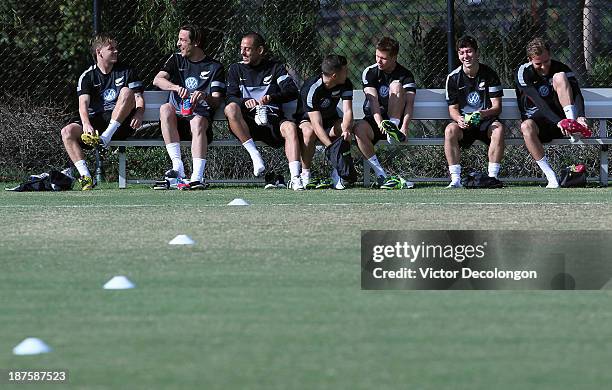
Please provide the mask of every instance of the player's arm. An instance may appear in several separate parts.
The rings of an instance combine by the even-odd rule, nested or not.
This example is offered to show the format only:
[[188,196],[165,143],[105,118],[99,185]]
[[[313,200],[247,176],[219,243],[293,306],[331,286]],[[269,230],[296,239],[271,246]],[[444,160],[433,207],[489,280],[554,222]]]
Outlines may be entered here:
[[480,110],[481,118],[487,118],[496,117],[500,115],[502,110],[502,98],[500,97],[492,97],[490,98],[491,102],[491,108],[487,109]]
[[460,128],[464,129],[468,127],[468,124],[465,122],[464,118],[459,109],[459,105],[458,104],[448,105],[449,112],[450,118],[458,124]]
[[[210,94],[202,93],[201,99],[205,100],[208,105],[214,110],[217,109],[223,100],[226,92],[225,75],[223,68],[220,64],[215,70],[212,76],[210,87]],[[201,97],[196,97],[199,99]]]
[[94,134],[95,130],[92,126],[90,122],[88,109],[90,104],[90,94],[80,94],[78,100],[78,105],[79,115],[81,120],[84,133]]
[[342,135],[346,141],[350,141],[352,135],[353,129],[354,117],[353,113],[352,100],[347,99],[342,102],[343,117],[341,125]]
[[447,76],[445,89],[446,95],[446,100],[448,105],[449,115],[451,119],[459,125],[459,127],[463,129],[468,127],[468,125],[465,121],[459,109],[458,93],[457,82],[449,75]]
[[406,91],[406,98],[404,110],[404,116],[402,126],[400,130],[405,136],[408,136],[409,129],[409,125],[413,117],[414,107],[414,103],[416,95],[416,92]]
[[[235,103],[242,108],[246,107],[251,108],[255,106],[257,102],[253,99],[247,99],[243,98],[241,89],[240,88],[240,75],[238,69],[238,64],[231,64],[228,71],[227,82],[227,87],[226,104]],[[247,101],[249,102],[247,105]]]
[[373,115],[374,119],[379,127],[383,119],[381,113],[380,107],[378,99],[378,90],[374,87],[364,87],[364,93],[371,111]]
[[170,74],[163,70],[158,72],[153,81],[153,85],[154,85],[160,89],[166,91],[176,92],[180,98],[184,99],[188,97],[189,93],[187,89],[179,85],[172,83],[170,79]]
[[330,145],[331,141],[327,132],[323,126],[323,121],[322,116],[320,111],[309,111],[308,114],[309,119],[315,133],[320,142],[326,147]]
[[134,93],[135,101],[135,111],[131,121],[130,126],[135,129],[139,128],[142,124],[145,108],[145,102],[144,97],[142,92],[139,91]]
[[261,104],[268,104],[272,103],[277,104],[283,104],[289,102],[298,98],[299,91],[294,81],[288,73],[285,67],[281,66],[277,66],[275,70],[275,74],[273,75],[275,82],[278,86],[279,93],[277,93],[266,95],[261,99]]

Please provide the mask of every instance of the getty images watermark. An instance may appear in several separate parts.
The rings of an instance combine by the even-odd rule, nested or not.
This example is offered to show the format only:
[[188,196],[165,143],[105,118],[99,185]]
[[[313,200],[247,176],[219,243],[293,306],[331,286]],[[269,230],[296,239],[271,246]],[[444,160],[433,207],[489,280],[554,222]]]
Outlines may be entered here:
[[362,231],[361,243],[361,289],[523,289],[530,290],[553,289],[593,289],[612,288],[612,264],[606,260],[612,252],[612,231],[504,231],[498,230],[418,231]]

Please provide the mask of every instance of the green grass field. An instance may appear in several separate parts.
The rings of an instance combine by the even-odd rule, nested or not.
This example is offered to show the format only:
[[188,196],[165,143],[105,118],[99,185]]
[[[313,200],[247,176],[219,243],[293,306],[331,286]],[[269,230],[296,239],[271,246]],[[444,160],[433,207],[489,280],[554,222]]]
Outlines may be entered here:
[[[551,190],[520,185],[500,190],[447,190],[437,185],[402,191],[351,190],[294,192],[238,187],[217,188],[199,192],[157,192],[138,186],[123,191],[109,185],[89,193],[0,193],[0,368],[69,368],[71,383],[61,388],[104,389],[204,388],[210,389],[603,389],[612,384],[612,293],[608,291],[361,291],[360,286],[360,231],[372,229],[520,229],[555,230],[574,229],[612,229],[612,189],[606,188]],[[37,356],[12,356],[12,348],[28,335],[43,338],[55,351]],[[114,275],[126,275],[138,285],[135,290],[105,291],[101,286]],[[177,234],[189,234],[197,243],[191,247],[177,247],[166,244]],[[247,207],[225,206],[238,196],[252,203]]]

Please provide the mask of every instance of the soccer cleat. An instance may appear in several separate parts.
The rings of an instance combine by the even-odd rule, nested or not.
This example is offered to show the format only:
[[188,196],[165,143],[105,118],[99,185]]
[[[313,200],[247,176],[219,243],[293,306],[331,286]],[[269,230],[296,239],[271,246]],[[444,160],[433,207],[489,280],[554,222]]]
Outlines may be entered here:
[[480,124],[481,120],[481,115],[479,111],[478,111],[470,113],[466,113],[464,116],[464,120],[468,125],[473,126],[477,126]]
[[301,180],[304,187],[306,190],[307,185],[309,184],[311,180],[310,176],[306,176],[300,175]]
[[92,190],[95,186],[95,184],[92,177],[90,176],[81,176],[78,180],[81,187],[82,191],[88,191]]
[[332,188],[336,189],[337,190],[342,190],[346,189],[347,186],[343,179],[341,178],[335,169],[332,172],[331,176]]
[[577,142],[580,138],[585,137],[591,137],[592,135],[591,131],[586,127],[579,122],[575,120],[571,119],[564,119],[559,122],[559,126],[565,131],[570,133],[571,142]]
[[265,184],[264,189],[273,189],[277,188],[276,184],[276,175],[275,173],[271,171],[272,172],[267,172],[264,177],[265,181]]
[[307,182],[304,181],[304,177],[302,177],[302,182],[306,190],[318,189],[317,188],[317,187],[320,182],[319,178],[313,177],[308,178]]
[[177,184],[178,191],[179,190],[185,191],[196,190],[203,190],[207,188],[207,184],[202,180],[203,181],[199,181],[195,180],[197,181],[192,181],[188,182],[182,181]]
[[283,189],[287,188],[287,184],[285,183],[284,176],[279,174],[277,174],[275,180],[277,189],[278,188]]
[[415,183],[407,181],[399,176],[391,176],[379,187],[382,189],[406,189],[413,188]]
[[90,147],[94,148],[100,145],[101,144],[101,140],[98,132],[96,129],[95,134],[91,134],[85,133],[81,134],[81,141],[86,145]]
[[394,144],[403,142],[406,140],[406,136],[399,130],[398,126],[389,120],[383,120],[380,125],[380,129],[387,134],[387,140],[389,144]]
[[171,169],[166,171],[164,175],[164,179],[156,181],[152,188],[155,190],[164,190],[177,189],[178,184],[182,182],[180,175],[176,170]]
[[383,184],[387,181],[387,178],[381,175],[382,176],[378,176],[375,182],[373,182],[370,186],[370,188],[375,189],[380,189]]
[[267,126],[268,124],[268,118],[267,107],[264,105],[257,105],[255,108],[255,121],[258,126]]
[[453,189],[458,188],[463,188],[463,186],[461,182],[459,181],[457,182],[452,182],[447,186],[445,188]]
[[301,191],[305,190],[304,186],[303,185],[302,180],[300,176],[294,176],[296,177],[292,177],[290,183],[288,184],[288,188],[291,189],[293,189],[295,191]]
[[327,178],[317,179],[316,182],[315,189],[326,189],[331,188],[332,184],[332,183],[331,179]]

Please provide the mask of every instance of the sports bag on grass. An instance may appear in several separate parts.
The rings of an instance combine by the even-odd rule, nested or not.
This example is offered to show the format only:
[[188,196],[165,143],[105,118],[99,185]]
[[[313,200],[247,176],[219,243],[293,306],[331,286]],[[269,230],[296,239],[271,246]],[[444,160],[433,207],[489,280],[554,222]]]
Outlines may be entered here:
[[504,187],[503,182],[493,177],[489,177],[489,176],[480,172],[472,172],[462,179],[462,185],[466,188],[472,189],[477,188],[491,188],[491,189]]
[[572,165],[562,169],[561,171],[559,183],[561,187],[567,188],[570,187],[582,187],[586,186],[587,180],[586,166],[582,164]]
[[72,186],[74,182],[74,178],[68,176],[63,173],[56,170],[52,170],[48,173],[44,173],[30,176],[28,180],[13,188],[7,188],[4,190],[17,192],[40,191],[63,191],[72,189]]
[[351,154],[350,149],[350,142],[345,141],[342,137],[338,137],[333,143],[326,147],[325,152],[326,157],[333,167],[337,170],[340,177],[349,182],[354,183],[357,179],[357,174]]

